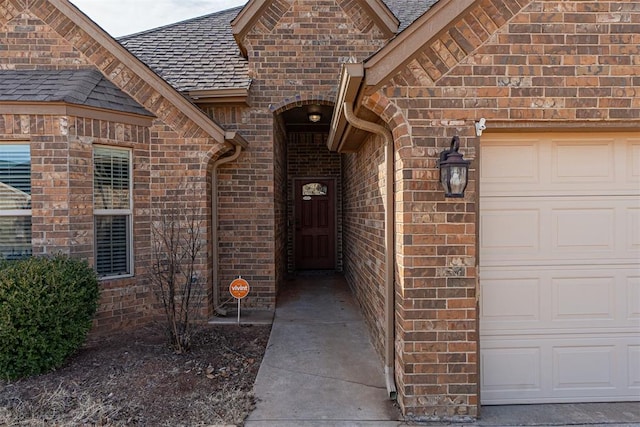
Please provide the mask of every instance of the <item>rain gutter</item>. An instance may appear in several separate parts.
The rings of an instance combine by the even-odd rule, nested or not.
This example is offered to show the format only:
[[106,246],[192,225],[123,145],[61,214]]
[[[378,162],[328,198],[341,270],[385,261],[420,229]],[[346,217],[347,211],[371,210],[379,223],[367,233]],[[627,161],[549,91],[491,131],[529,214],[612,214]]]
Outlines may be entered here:
[[218,203],[218,182],[217,171],[220,166],[234,161],[238,159],[242,152],[243,148],[248,147],[248,143],[241,135],[236,132],[225,132],[225,141],[234,145],[235,151],[229,156],[220,158],[215,161],[213,165],[212,176],[212,193],[211,197],[212,225],[212,260],[213,264],[212,271],[212,286],[213,306],[214,314],[226,315],[221,303],[219,282],[219,246],[218,241],[219,237],[218,232],[219,226]]
[[385,154],[384,159],[386,175],[385,180],[385,212],[384,216],[385,228],[385,282],[384,301],[385,323],[384,350],[384,367],[387,390],[390,398],[395,399],[397,395],[397,390],[395,382],[395,280],[395,192],[394,142],[391,132],[384,126],[361,119],[354,112],[354,102],[359,92],[364,76],[364,68],[362,63],[350,63],[343,67],[339,92],[332,122],[328,143],[330,149],[340,152],[344,146],[351,127],[365,131],[382,137],[385,145]]

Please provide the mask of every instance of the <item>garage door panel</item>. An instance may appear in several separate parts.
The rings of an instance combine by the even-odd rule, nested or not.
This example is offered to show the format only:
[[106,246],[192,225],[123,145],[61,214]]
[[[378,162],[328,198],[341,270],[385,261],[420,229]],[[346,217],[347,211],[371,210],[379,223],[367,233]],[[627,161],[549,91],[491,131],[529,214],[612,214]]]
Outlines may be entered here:
[[482,138],[480,158],[480,372],[483,404],[640,400],[640,137],[635,133],[488,134]]
[[615,345],[610,345],[557,345],[552,347],[553,361],[553,391],[578,390],[582,391],[586,390],[607,388],[608,389],[615,389]]
[[495,277],[483,279],[481,291],[482,298],[480,302],[482,316],[487,324],[508,322],[539,322],[542,318],[540,299],[540,278],[533,274],[530,278],[520,274],[516,277]]
[[563,333],[554,337],[520,335],[516,337],[500,337],[484,340],[480,361],[482,397],[483,404],[506,404],[585,401],[597,402],[637,400],[640,387],[640,344],[637,336],[628,333],[616,335],[604,334],[586,337]]
[[633,183],[640,183],[640,139],[633,139],[629,141],[628,148],[626,154],[626,178],[628,182]]
[[569,139],[558,141],[551,139],[552,152],[551,156],[553,164],[551,182],[555,184],[581,184],[586,182],[591,183],[615,183],[614,164],[614,141],[611,137],[587,142],[582,139]]
[[629,235],[627,224],[638,210],[637,206],[640,202],[637,196],[610,196],[605,198],[601,197],[582,197],[568,198],[561,201],[548,200],[540,202],[550,206],[548,211],[543,210],[550,215],[551,231],[551,236],[542,234],[542,239],[550,237],[551,258],[566,257],[573,259],[593,259],[593,255],[597,255],[597,264],[616,263],[638,263],[637,253],[629,252]]
[[500,187],[504,182],[523,184],[536,185],[540,185],[540,171],[539,152],[541,147],[538,139],[531,139],[527,140],[519,140],[518,144],[514,144],[510,141],[505,141],[483,148],[484,154],[480,160],[481,163],[480,172],[482,182],[488,185]]
[[[553,297],[552,304],[552,322],[557,323],[562,321],[603,320],[615,320],[616,305],[615,284],[615,275],[604,277],[575,277],[551,278],[551,285]],[[588,323],[593,326],[593,321]]]
[[480,233],[480,248],[483,265],[543,265],[564,264],[568,262],[589,264],[598,263],[637,263],[640,253],[640,199],[636,196],[611,196],[607,198],[582,196],[562,199],[555,197],[514,197],[510,198],[488,197],[481,200]]
[[628,207],[626,211],[627,223],[627,229],[626,238],[627,244],[626,246],[628,251],[636,254],[640,253],[640,208],[633,206],[635,207]]
[[481,366],[483,374],[482,388],[484,393],[500,393],[512,391],[524,392],[529,395],[539,395],[542,388],[541,348],[537,344],[533,346],[527,342],[522,342],[521,347],[516,343],[509,343],[508,347],[501,346],[499,341],[489,348],[486,348],[481,356]]
[[579,248],[581,252],[592,250],[599,251],[613,251],[615,247],[614,221],[616,216],[613,208],[604,208],[591,207],[587,208],[566,208],[552,209],[551,213],[553,228],[552,245],[557,251],[570,250]]
[[630,389],[640,391],[640,345],[629,345],[627,348],[627,355],[628,353],[627,361],[628,383]]
[[483,213],[480,226],[484,231],[482,234],[481,245],[484,249],[500,253],[507,251],[516,252],[522,254],[534,254],[539,252],[540,226],[540,210],[536,208],[528,209],[511,209],[507,211],[503,209],[495,209],[487,208]]
[[614,333],[640,332],[640,279],[637,268],[626,266],[612,266],[606,269],[596,266],[549,266],[545,269],[533,268],[481,268],[480,299],[479,305],[481,318],[480,331],[482,336],[517,334],[574,333],[598,333],[604,330]]
[[[635,275],[639,272],[636,271],[626,277],[627,289],[627,319],[631,321],[635,321],[640,320],[640,277]],[[640,364],[640,358],[639,361]]]
[[601,137],[595,137],[591,135],[568,133],[563,135],[541,134],[537,136],[505,135],[492,135],[481,140],[480,177],[483,196],[517,196],[562,195],[566,196],[585,195],[626,195],[637,194],[640,180],[640,139],[628,133]]

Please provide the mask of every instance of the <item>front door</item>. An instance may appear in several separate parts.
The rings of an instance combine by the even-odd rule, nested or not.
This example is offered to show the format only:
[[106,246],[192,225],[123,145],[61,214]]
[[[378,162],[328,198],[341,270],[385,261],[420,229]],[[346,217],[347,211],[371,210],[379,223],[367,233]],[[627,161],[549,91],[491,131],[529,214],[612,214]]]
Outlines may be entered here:
[[295,180],[295,251],[296,269],[300,270],[323,269],[335,269],[335,260],[336,254],[335,243],[336,239],[335,220],[335,182],[331,179],[310,179],[302,180]]

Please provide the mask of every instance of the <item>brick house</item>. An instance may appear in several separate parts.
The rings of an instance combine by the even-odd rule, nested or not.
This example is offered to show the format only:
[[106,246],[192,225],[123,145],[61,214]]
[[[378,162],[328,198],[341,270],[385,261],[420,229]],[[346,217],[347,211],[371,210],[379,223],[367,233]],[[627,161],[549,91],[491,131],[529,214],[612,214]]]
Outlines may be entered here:
[[[114,40],[66,0],[1,0],[0,13],[0,247],[5,257],[61,251],[89,259],[103,278],[103,300],[95,327],[96,333],[144,324],[155,315],[145,267],[151,256],[151,222],[176,206],[196,207],[208,245],[198,262],[198,277],[208,298],[204,313],[212,316],[230,279],[240,274],[252,284],[249,306],[272,309],[286,275],[303,270],[342,271],[359,302],[384,365],[389,387],[407,416],[422,419],[475,418],[481,404],[639,400],[640,383],[640,5],[634,1],[466,0],[251,0],[244,6]],[[464,198],[447,198],[440,184],[438,159],[455,136],[471,164]]]

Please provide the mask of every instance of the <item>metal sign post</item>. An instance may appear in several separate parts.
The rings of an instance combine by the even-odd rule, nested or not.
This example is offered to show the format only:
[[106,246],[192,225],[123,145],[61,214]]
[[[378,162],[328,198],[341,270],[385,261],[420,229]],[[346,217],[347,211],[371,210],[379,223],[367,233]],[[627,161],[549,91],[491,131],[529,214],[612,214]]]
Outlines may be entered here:
[[240,325],[241,309],[241,299],[245,298],[248,294],[250,290],[250,287],[247,281],[243,279],[239,276],[238,278],[232,281],[229,287],[229,290],[232,296],[237,299],[237,305],[238,317],[237,321]]

